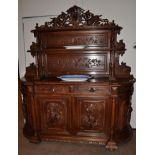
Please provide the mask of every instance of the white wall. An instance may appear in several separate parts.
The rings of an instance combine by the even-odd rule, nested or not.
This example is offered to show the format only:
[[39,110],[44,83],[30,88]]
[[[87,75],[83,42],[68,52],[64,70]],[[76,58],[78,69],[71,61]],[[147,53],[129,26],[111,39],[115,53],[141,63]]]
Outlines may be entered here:
[[[127,63],[132,68],[131,73],[136,77],[136,52],[133,47],[135,43],[136,39],[136,0],[80,0],[19,0],[19,66],[20,76],[23,76],[25,73],[25,66],[29,66],[29,63],[33,61],[33,59],[30,54],[26,52],[30,47],[32,41],[35,41],[35,39],[30,31],[35,27],[35,23],[41,24],[45,22],[50,20],[50,16],[59,14],[63,11],[65,11],[73,5],[77,5],[81,7],[85,10],[89,10],[95,14],[103,15],[103,18],[107,18],[110,20],[114,19],[117,24],[124,28],[123,29],[117,39],[123,39],[126,44],[126,52],[120,60]],[[131,124],[134,129],[136,126],[136,104],[135,89],[132,99],[132,104],[133,110],[131,120]]]

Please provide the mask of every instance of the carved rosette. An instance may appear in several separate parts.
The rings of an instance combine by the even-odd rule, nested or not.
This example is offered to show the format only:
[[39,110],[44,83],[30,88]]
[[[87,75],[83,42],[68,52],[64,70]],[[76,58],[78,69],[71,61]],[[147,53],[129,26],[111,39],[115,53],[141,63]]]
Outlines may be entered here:
[[115,27],[117,29],[121,29],[121,27],[120,27],[113,22],[115,21],[109,22],[109,20],[108,19],[104,19],[100,18],[102,16],[100,15],[95,15],[88,10],[89,11],[86,11],[81,8],[77,6],[73,6],[65,12],[63,12],[59,15],[56,17],[50,19],[53,19],[49,22],[45,22],[45,24],[39,27],[37,23],[36,28],[36,29],[43,28],[50,28],[48,27],[55,28],[59,28],[74,27],[72,28],[87,26],[96,26]]

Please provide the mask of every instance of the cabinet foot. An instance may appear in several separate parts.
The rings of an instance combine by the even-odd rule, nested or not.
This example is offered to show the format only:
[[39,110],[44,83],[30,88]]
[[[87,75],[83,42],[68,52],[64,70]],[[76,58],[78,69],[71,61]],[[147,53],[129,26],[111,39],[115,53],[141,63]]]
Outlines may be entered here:
[[115,144],[117,143],[111,140],[109,141],[108,142],[105,147],[107,150],[112,151],[119,149],[118,148],[117,144]]
[[31,137],[29,140],[30,143],[38,144],[42,142],[41,141],[39,138],[35,137]]
[[28,138],[29,142],[37,144],[41,142],[41,140],[39,134],[32,129],[31,127],[26,124],[25,125],[23,129],[23,133],[26,138]]
[[37,144],[41,143],[41,140],[38,134],[36,132],[35,135],[29,138],[29,142]]

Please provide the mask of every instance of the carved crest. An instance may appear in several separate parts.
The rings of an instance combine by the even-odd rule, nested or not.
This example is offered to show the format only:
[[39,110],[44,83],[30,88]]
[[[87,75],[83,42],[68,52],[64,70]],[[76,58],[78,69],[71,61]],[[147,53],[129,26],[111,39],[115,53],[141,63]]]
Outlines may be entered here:
[[41,28],[55,28],[53,29],[62,28],[70,27],[77,28],[87,26],[100,26],[105,27],[103,26],[110,27],[116,27],[120,29],[122,28],[120,27],[113,22],[115,21],[109,22],[109,20],[108,19],[104,19],[100,18],[102,16],[100,15],[95,15],[88,10],[89,11],[86,11],[81,8],[77,6],[74,6],[70,8],[65,12],[63,12],[59,15],[56,17],[50,19],[53,19],[49,22],[45,22],[45,24],[39,27],[37,23],[36,25],[36,29]]

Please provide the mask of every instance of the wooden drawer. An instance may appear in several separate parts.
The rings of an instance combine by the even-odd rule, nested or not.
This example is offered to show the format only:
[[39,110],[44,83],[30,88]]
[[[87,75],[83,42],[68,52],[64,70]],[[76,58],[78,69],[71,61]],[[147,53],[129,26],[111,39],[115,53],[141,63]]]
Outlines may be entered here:
[[104,95],[109,94],[109,87],[107,86],[97,86],[91,85],[93,86],[89,85],[77,85],[79,86],[74,86],[73,91],[75,93],[91,94],[106,94]]
[[70,84],[68,85],[39,85],[35,87],[35,92],[38,93],[45,93],[60,94],[65,93],[63,94],[67,93],[76,94],[76,93],[81,94],[101,94],[105,95],[109,94],[109,88],[108,86],[104,86],[90,85],[80,85]]
[[55,93],[59,94],[64,93],[68,93],[69,91],[69,87],[68,86],[60,85],[40,85],[35,87],[35,92],[38,93]]

